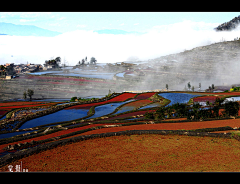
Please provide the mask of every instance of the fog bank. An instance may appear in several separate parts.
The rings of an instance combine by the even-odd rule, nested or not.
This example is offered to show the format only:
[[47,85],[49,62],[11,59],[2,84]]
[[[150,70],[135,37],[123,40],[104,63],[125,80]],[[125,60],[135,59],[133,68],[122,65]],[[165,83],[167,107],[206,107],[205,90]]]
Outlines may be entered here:
[[145,60],[152,59],[157,57],[180,52],[191,49],[195,47],[206,45],[224,40],[229,41],[239,36],[240,31],[239,28],[228,32],[227,31],[219,32],[214,31],[213,28],[217,27],[220,23],[211,23],[187,21],[183,21],[175,24],[156,26],[148,29],[147,33],[137,34],[114,35],[112,34],[99,34],[93,31],[88,31],[78,30],[71,32],[64,33],[60,35],[53,37],[16,36],[0,35],[0,64],[3,64],[7,62],[26,63],[26,62],[43,64],[44,61],[59,56],[67,61],[69,65],[76,65],[78,61],[79,61],[87,56],[88,58],[95,57],[98,63],[112,63],[125,61],[131,58],[137,58],[140,60]]

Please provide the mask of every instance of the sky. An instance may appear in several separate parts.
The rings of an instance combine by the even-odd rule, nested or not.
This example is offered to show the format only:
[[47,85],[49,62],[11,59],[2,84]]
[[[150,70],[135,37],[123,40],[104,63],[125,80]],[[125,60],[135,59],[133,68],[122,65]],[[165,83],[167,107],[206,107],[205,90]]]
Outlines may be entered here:
[[[11,23],[19,25],[33,25],[45,29],[62,33],[58,36],[52,37],[16,36],[0,36],[0,65],[8,62],[25,63],[27,62],[43,64],[45,60],[51,59],[59,56],[71,65],[76,65],[78,61],[87,56],[88,58],[95,57],[99,63],[112,63],[125,61],[133,58],[141,60],[146,60],[174,53],[181,52],[186,49],[191,49],[195,47],[218,42],[223,38],[226,40],[232,40],[240,35],[240,30],[236,30],[231,32],[222,32],[216,33],[213,29],[220,24],[229,21],[235,17],[240,15],[240,12],[0,12],[0,22]],[[99,30],[108,30],[107,34],[100,34]],[[117,34],[116,30],[122,30],[124,34]]]

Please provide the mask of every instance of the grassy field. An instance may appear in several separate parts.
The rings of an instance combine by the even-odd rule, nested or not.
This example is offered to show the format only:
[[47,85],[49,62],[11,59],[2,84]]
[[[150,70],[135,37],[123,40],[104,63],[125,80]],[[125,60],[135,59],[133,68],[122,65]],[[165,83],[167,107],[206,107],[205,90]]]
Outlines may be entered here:
[[[55,171],[59,172],[64,171],[66,172],[71,171],[140,171],[204,171],[239,171],[240,155],[240,149],[239,140],[231,139],[204,137],[194,137],[174,135],[154,135],[138,135],[110,137],[104,138],[99,138],[83,141],[62,146],[33,155],[11,163],[13,166],[22,162],[23,168],[27,168],[29,172],[40,171]],[[0,171],[8,171],[8,166],[1,167]]]

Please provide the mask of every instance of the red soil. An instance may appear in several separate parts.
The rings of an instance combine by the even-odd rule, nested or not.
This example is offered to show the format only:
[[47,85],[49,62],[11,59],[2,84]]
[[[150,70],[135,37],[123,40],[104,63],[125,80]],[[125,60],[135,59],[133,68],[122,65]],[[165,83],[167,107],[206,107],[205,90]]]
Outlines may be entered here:
[[155,110],[142,110],[144,111],[140,111],[124,114],[113,117],[108,118],[107,120],[111,120],[124,118],[138,115],[143,115],[147,112],[155,112]]
[[91,139],[61,146],[32,155],[13,162],[0,168],[0,171],[9,171],[8,165],[22,165],[23,168],[27,168],[29,172],[43,171],[47,172],[92,171],[136,171],[166,171],[198,171],[239,171],[239,162],[240,158],[239,151],[239,142],[235,139],[230,139],[206,137],[193,137],[174,135],[133,135],[129,136],[119,136]]
[[218,96],[203,96],[199,97],[193,98],[193,101],[196,102],[204,102],[208,101],[211,102],[215,102],[215,101],[217,97]]
[[85,104],[78,105],[66,108],[67,109],[77,109],[86,108],[98,105],[100,105],[111,102],[124,101],[128,99],[128,98],[132,98],[137,94],[135,93],[124,93],[120,95],[111,99],[106,101],[93,103]]
[[33,79],[40,79],[47,80],[45,79],[52,80],[57,80],[72,81],[77,81],[86,82],[90,82],[103,83],[114,84],[116,83],[103,81],[93,80],[81,79],[75,78],[55,77],[46,76],[48,77],[43,76],[45,77],[41,76],[28,76],[24,78]]
[[236,95],[236,96],[240,95],[240,92],[229,92],[223,93],[225,92],[221,93],[204,93],[202,94],[207,94],[220,95]]
[[7,111],[2,110],[4,111],[0,111],[0,115],[2,115],[6,113],[7,112],[9,111],[5,110]]
[[66,130],[64,130],[50,134],[37,137],[29,139],[24,140],[11,143],[4,144],[0,145],[0,152],[3,152],[4,151],[3,148],[9,145],[13,145],[18,143],[31,142],[32,140],[36,141],[43,140],[50,138],[56,137],[62,135],[70,133],[81,130],[89,128],[96,126],[100,126],[105,124],[100,124],[94,125],[96,124],[92,124],[90,125],[84,126],[82,127],[74,128]]
[[[43,83],[54,84],[67,85],[89,85],[86,83],[81,83],[77,84],[71,83],[57,82],[41,82]],[[93,85],[94,87],[94,84],[90,84]]]
[[150,129],[157,130],[182,130],[180,129],[189,130],[205,128],[211,128],[228,126],[233,127],[240,127],[240,124],[239,119],[229,119],[227,120],[222,120],[208,121],[196,122],[176,123],[162,123],[156,124],[136,125],[119,127],[107,128],[95,130],[83,133],[82,135],[96,134],[109,132],[113,132],[129,130],[152,130]]
[[140,100],[141,99],[145,99],[149,98],[155,94],[157,92],[153,92],[149,93],[144,93],[139,95],[134,99]]
[[5,107],[0,107],[0,111],[2,109],[6,110],[7,109],[22,108],[26,107],[30,107],[45,106],[50,106],[55,104],[57,103],[49,103],[45,104],[41,104],[29,105],[22,105],[16,106],[18,105]]
[[5,103],[0,103],[0,107],[12,106],[17,105],[27,105],[40,104],[44,104],[47,102],[7,102]]
[[138,100],[140,101],[135,101],[127,104],[122,107],[125,107],[132,106],[137,108],[143,105],[144,105],[148,104],[152,102],[151,100]]
[[124,93],[122,94],[117,96],[107,101],[108,102],[120,101],[124,101],[128,99],[128,98],[132,98],[138,93]]

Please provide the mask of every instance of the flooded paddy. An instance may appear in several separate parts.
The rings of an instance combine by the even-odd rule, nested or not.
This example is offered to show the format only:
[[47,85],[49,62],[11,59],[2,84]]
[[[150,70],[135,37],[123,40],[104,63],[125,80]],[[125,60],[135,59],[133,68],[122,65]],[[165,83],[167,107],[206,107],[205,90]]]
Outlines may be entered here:
[[162,104],[158,102],[157,102],[150,104],[140,108],[138,109],[143,109],[155,107],[159,107],[163,105]]
[[95,107],[95,114],[92,116],[88,118],[85,119],[88,119],[95,118],[99,117],[112,113],[116,108],[125,103],[127,103],[135,100],[136,99],[133,99],[129,100],[125,102],[111,103],[103,105],[102,105]]
[[68,121],[81,118],[87,116],[87,113],[89,109],[69,109],[65,110],[66,109],[50,114],[37,118],[30,120],[24,123],[19,129],[31,128],[42,125],[59,122],[66,121]]
[[196,95],[184,93],[158,93],[158,95],[170,100],[172,101],[166,106],[171,106],[172,104],[179,103],[187,103],[190,99],[194,97],[200,96],[202,95]]

